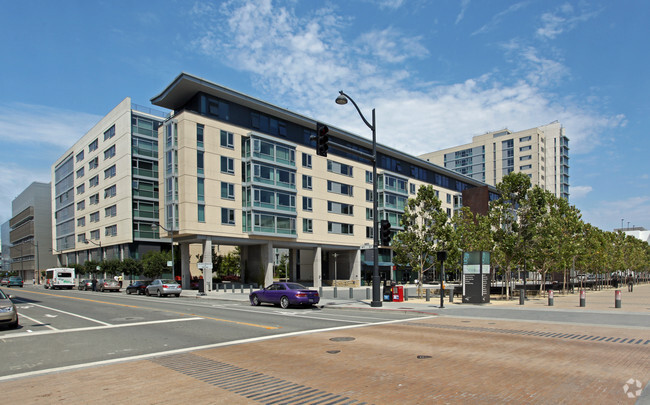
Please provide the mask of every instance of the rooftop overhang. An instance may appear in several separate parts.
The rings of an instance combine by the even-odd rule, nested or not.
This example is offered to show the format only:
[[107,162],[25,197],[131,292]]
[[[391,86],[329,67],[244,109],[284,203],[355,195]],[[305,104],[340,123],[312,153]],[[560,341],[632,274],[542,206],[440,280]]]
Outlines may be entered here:
[[[331,125],[296,113],[217,84],[184,72],[176,77],[161,93],[151,99],[152,104],[168,109],[176,111],[182,108],[196,93],[201,92],[211,95],[223,100],[246,106],[250,108],[315,130],[318,122],[328,125],[330,135],[366,148],[372,151],[372,139],[362,137]],[[486,184],[472,178],[408,154],[393,148],[377,143],[377,151],[382,154],[395,157],[407,162],[423,167],[475,186],[485,186]],[[490,192],[498,193],[495,187],[487,185]]]

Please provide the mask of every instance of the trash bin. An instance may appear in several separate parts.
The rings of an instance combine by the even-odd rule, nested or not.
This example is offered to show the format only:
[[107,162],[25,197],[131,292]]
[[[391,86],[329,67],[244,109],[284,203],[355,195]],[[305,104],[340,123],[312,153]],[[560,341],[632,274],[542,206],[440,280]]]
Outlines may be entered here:
[[392,287],[392,301],[397,302],[403,302],[404,300],[404,287],[401,285],[397,285]]
[[392,301],[392,287],[385,284],[383,288],[383,301],[389,302]]

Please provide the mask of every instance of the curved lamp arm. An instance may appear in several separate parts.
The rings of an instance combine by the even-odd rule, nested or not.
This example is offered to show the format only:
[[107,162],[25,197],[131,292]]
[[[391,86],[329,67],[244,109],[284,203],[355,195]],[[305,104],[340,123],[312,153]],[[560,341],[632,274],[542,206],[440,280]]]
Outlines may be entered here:
[[362,113],[359,108],[355,101],[349,96],[341,90],[340,92],[339,90],[340,95],[344,97],[349,100],[353,104],[366,126],[370,129],[374,131],[375,129],[367,120]]

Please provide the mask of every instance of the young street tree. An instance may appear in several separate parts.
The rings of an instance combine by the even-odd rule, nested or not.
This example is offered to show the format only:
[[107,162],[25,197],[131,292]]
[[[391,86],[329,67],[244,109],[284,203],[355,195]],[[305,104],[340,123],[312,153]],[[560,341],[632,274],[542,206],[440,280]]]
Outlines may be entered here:
[[420,187],[415,198],[411,198],[407,201],[401,223],[403,230],[396,234],[391,244],[394,252],[394,262],[400,265],[409,266],[418,273],[418,295],[421,295],[421,288],[425,273],[435,268],[436,260],[436,252],[444,249],[451,240],[450,236],[452,229],[446,213],[442,208],[433,186],[429,185]]

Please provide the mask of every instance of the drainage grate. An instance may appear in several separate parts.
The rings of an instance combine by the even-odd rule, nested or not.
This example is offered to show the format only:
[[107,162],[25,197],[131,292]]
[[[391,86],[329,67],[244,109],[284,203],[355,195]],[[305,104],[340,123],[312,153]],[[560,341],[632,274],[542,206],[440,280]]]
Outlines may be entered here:
[[515,330],[499,328],[476,327],[455,325],[444,325],[428,324],[412,322],[403,323],[408,325],[433,328],[472,331],[499,333],[540,337],[555,338],[573,340],[594,341],[612,343],[639,344],[647,345],[650,344],[650,339],[647,340],[634,338],[620,338],[595,336],[591,335],[586,335],[562,333],[546,332],[523,330]]
[[269,404],[301,403],[320,404],[366,404],[353,399],[336,394],[326,392],[303,385],[294,383],[278,378],[242,368],[229,364],[208,359],[191,354],[165,356],[152,359],[150,361],[209,384],[245,397],[249,401]]

